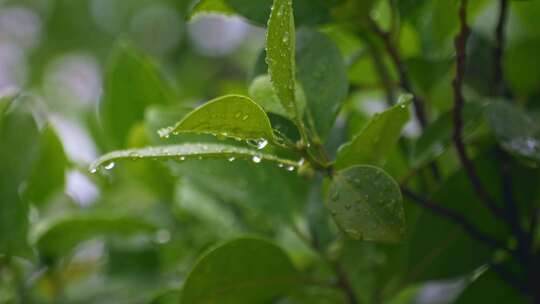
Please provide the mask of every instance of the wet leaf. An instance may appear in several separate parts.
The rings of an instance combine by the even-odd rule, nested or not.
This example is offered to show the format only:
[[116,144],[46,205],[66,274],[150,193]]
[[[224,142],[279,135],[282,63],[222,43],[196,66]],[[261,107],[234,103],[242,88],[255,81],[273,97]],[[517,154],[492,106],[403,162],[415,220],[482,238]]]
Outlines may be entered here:
[[335,172],[329,191],[329,196],[327,200],[327,206],[339,227],[350,237],[357,240],[361,240],[385,242],[397,242],[402,240],[405,234],[405,220],[401,194],[398,184],[385,172],[379,168],[371,166],[355,166],[348,169]]
[[505,150],[518,157],[530,162],[540,163],[540,125],[533,120],[525,113],[521,110],[507,102],[503,101],[495,101],[488,104],[485,109],[485,114],[498,142]]
[[299,112],[295,99],[295,30],[292,6],[292,0],[275,0],[272,9],[268,25],[266,45],[267,53],[266,61],[268,65],[268,70],[276,93],[284,108],[290,116],[296,118]]
[[228,137],[246,140],[261,140],[272,141],[273,137],[272,128],[269,120],[263,109],[256,103],[247,97],[239,95],[227,95],[210,101],[199,107],[188,114],[179,122],[173,127],[166,128],[159,131],[161,136],[166,138],[180,133],[200,133],[211,134],[220,137]]
[[[277,96],[269,76],[267,75],[261,75],[254,79],[249,88],[249,94],[253,100],[261,106],[265,111],[280,115],[291,119],[294,118],[291,114],[286,111]],[[306,104],[306,98],[303,90],[297,82],[296,87],[296,99],[300,115],[303,115]]]
[[223,144],[184,143],[185,144],[156,147],[151,147],[136,149],[130,149],[118,151],[114,151],[106,154],[93,163],[90,167],[90,172],[96,172],[100,167],[109,170],[114,168],[116,161],[125,160],[154,159],[152,160],[171,160],[182,161],[190,159],[200,159],[219,158],[231,160],[240,159],[248,159],[256,163],[263,161],[269,161],[276,162],[284,166],[295,168],[299,165],[296,161],[281,159],[274,155],[265,153],[261,153],[255,150]]
[[363,164],[382,165],[389,153],[396,145],[400,136],[405,123],[409,120],[409,107],[411,100],[411,96],[405,95],[398,104],[383,112],[376,114],[370,119],[362,130],[349,142],[340,147],[335,164],[335,168],[340,169],[359,164]]
[[300,276],[293,266],[288,256],[277,246],[269,242],[257,239],[243,238],[228,242],[205,254],[194,267],[185,282],[181,297],[181,303],[195,303],[199,304],[220,302],[224,304],[243,303],[268,303],[279,296],[284,295],[302,282]]

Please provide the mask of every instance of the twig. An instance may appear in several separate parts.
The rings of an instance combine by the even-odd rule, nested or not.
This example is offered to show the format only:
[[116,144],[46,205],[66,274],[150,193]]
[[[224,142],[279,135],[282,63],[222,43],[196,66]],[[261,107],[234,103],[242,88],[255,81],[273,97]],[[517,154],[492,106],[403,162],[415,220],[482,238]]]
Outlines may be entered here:
[[331,261],[321,249],[317,240],[315,236],[311,238],[307,236],[301,231],[299,230],[297,226],[293,224],[291,227],[295,233],[303,242],[314,250],[320,257],[323,260],[332,268],[337,278],[337,281],[335,287],[339,288],[345,295],[348,300],[348,304],[358,304],[360,303],[356,296],[353,288],[348,278],[348,275],[339,262]]
[[[374,33],[381,38],[386,50],[393,62],[398,72],[400,86],[406,91],[413,95],[413,106],[416,118],[423,131],[427,125],[427,120],[424,105],[424,101],[418,96],[420,95],[414,93],[408,73],[399,53],[399,51],[392,41],[392,32],[385,31],[372,19],[368,17],[368,22]],[[370,50],[373,55],[374,64],[386,89],[386,95],[387,103],[390,105],[394,103],[393,91],[387,84],[392,83],[389,74],[384,65],[384,63],[372,45],[370,43]],[[433,176],[436,180],[440,180],[440,170],[435,162],[431,162],[429,166]],[[396,4],[392,1],[389,1],[391,5]],[[391,7],[392,11],[396,8],[395,7]]]
[[470,34],[470,29],[467,24],[467,0],[462,0],[459,11],[459,15],[461,28],[459,33],[455,39],[456,57],[456,62],[457,70],[456,75],[453,81],[454,97],[453,122],[454,127],[453,140],[461,163],[464,168],[475,191],[483,203],[497,216],[504,218],[502,211],[495,203],[489,194],[485,189],[476,171],[472,162],[468,157],[465,146],[462,140],[463,123],[462,110],[465,102],[462,90],[464,79],[466,59],[466,52],[467,40]]
[[504,54],[504,49],[505,39],[504,30],[508,15],[508,0],[499,0],[499,11],[498,20],[495,33],[495,45],[493,49],[493,63],[494,71],[491,90],[491,95],[494,96],[503,95],[505,86],[504,83],[504,78],[503,74],[502,61]]
[[411,201],[431,211],[456,223],[472,237],[488,245],[494,249],[500,249],[507,250],[506,246],[502,242],[487,235],[481,231],[473,224],[459,213],[444,207],[436,203],[413,192],[409,189],[402,186],[401,190],[404,195],[411,199]]
[[504,202],[505,213],[505,217],[513,233],[516,237],[518,242],[518,251],[522,259],[526,264],[528,261],[528,253],[530,245],[530,239],[529,237],[519,223],[519,211],[516,203],[513,197],[512,176],[511,176],[509,155],[500,149],[497,149],[497,154],[499,158],[501,175],[501,185]]
[[359,302],[355,294],[351,284],[348,278],[347,274],[341,265],[342,264],[336,263],[332,263],[334,270],[338,277],[338,280],[337,285],[342,289],[346,296],[349,304],[358,304]]
[[[505,207],[506,215],[508,223],[512,231],[515,235],[518,241],[518,249],[523,260],[527,262],[528,256],[528,252],[531,245],[530,238],[521,226],[519,222],[519,210],[513,196],[512,185],[512,178],[510,170],[510,157],[506,152],[499,148],[496,151],[500,161],[501,175],[501,185]],[[504,54],[505,35],[504,34],[505,26],[508,14],[508,0],[499,0],[499,12],[497,24],[495,32],[495,44],[493,50],[493,60],[494,72],[490,95],[495,96],[503,95],[506,87],[504,82],[503,65],[502,61]]]
[[525,293],[527,293],[527,286],[514,274],[505,268],[501,265],[492,262],[488,264],[496,274],[514,288],[519,291]]
[[365,39],[367,43],[370,54],[375,68],[379,76],[381,82],[384,89],[386,100],[387,105],[391,106],[395,104],[395,96],[393,86],[393,82],[389,73],[380,54],[376,48],[369,37]]
[[385,47],[397,70],[401,87],[406,91],[413,94],[413,104],[416,118],[423,130],[427,125],[427,120],[424,105],[424,101],[416,94],[414,94],[408,73],[399,53],[398,49],[393,42],[391,37],[391,33],[384,31],[372,18],[367,18],[368,24],[375,34],[380,37]]

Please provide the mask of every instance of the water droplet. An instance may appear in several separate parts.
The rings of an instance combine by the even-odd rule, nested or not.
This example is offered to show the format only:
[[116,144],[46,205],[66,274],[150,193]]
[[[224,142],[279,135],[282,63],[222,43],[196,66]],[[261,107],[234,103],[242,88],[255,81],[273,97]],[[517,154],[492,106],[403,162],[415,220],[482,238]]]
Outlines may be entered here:
[[169,138],[170,134],[173,129],[172,127],[165,127],[167,128],[163,128],[159,130],[158,131],[158,135],[162,138]]
[[115,163],[113,162],[111,162],[106,164],[105,163],[104,167],[106,170],[110,170],[114,168],[115,167]]
[[362,239],[362,234],[358,231],[355,229],[348,228],[350,229],[346,229],[345,231],[348,235],[354,239],[358,240]]
[[285,169],[290,172],[294,171],[295,167],[291,165],[290,165],[285,168]]
[[96,174],[97,170],[96,168],[92,168],[90,171],[90,173],[94,174],[95,172]]
[[161,229],[157,231],[155,238],[157,243],[162,244],[164,244],[170,241],[170,233],[168,230],[164,229]]
[[234,116],[235,118],[240,119],[242,115],[242,112],[237,112]]
[[252,146],[253,146],[259,150],[260,150],[266,147],[268,143],[268,142],[266,139],[262,138],[258,139],[254,139],[256,140],[251,139],[246,141],[246,143]]
[[249,116],[247,114],[243,116],[242,119],[243,121],[247,120]]
[[229,162],[233,162],[235,159],[235,157],[229,157],[228,160]]
[[260,159],[262,158],[256,155],[255,154],[252,158],[252,161],[255,163],[260,163],[262,159]]
[[303,158],[302,158],[298,161],[298,165],[301,166],[305,163],[305,159]]
[[262,138],[257,140],[256,141],[256,145],[257,149],[261,150],[262,149],[266,147],[268,143],[268,141],[266,139]]
[[184,156],[180,156],[179,160],[181,161],[185,161],[186,159],[186,157]]
[[336,201],[339,200],[340,195],[339,191],[336,191],[332,194],[331,199],[332,201]]
[[278,167],[281,168],[285,167],[284,166],[284,164],[280,163],[278,163]]

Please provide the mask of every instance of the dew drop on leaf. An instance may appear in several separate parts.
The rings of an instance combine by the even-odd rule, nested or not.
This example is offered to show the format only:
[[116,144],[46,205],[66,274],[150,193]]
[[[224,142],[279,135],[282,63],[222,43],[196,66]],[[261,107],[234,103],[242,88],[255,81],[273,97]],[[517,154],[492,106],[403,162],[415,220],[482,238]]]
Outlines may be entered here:
[[331,199],[331,200],[335,201],[339,200],[340,195],[339,191],[336,191],[332,194]]
[[105,164],[104,167],[106,170],[111,170],[115,167],[115,163],[113,162],[112,162]]
[[262,158],[256,155],[255,154],[252,158],[252,161],[255,163],[260,163],[262,159],[260,159]]

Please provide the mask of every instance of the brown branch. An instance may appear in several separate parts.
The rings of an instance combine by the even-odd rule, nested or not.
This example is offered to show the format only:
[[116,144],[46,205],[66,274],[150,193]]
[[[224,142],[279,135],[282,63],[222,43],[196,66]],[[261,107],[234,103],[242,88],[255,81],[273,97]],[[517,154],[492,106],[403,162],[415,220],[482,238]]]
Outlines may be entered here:
[[495,249],[499,249],[508,250],[504,244],[504,243],[488,235],[481,231],[473,224],[462,215],[454,210],[448,209],[436,203],[413,192],[409,189],[402,186],[401,189],[402,193],[406,196],[413,202],[427,209],[432,212],[450,220],[458,225],[473,238],[486,244]]
[[507,282],[510,286],[519,291],[525,293],[527,293],[527,287],[525,282],[524,282],[518,277],[513,273],[508,270],[501,265],[492,262],[488,264],[494,272],[503,280]]
[[346,272],[343,268],[339,262],[330,260],[326,255],[320,246],[316,235],[314,235],[310,238],[300,231],[296,225],[292,225],[291,228],[295,233],[307,246],[312,248],[319,256],[323,260],[331,267],[337,277],[337,281],[334,286],[339,289],[343,292],[347,299],[349,304],[358,304],[360,303],[356,295]]
[[369,26],[376,35],[379,36],[383,43],[385,48],[397,70],[401,87],[406,91],[413,94],[413,105],[416,118],[423,130],[427,125],[427,119],[424,107],[424,101],[416,94],[414,94],[411,82],[405,65],[402,60],[397,47],[392,40],[391,33],[384,30],[372,19],[368,17],[367,21]]
[[465,169],[471,183],[476,193],[482,202],[497,216],[503,217],[502,211],[492,199],[490,195],[485,189],[476,171],[472,162],[468,156],[466,150],[465,145],[462,139],[463,124],[462,111],[465,101],[462,90],[464,80],[466,60],[466,52],[467,40],[470,34],[470,29],[467,24],[467,0],[462,0],[459,11],[459,16],[461,28],[459,33],[455,39],[456,57],[456,75],[453,81],[454,98],[453,121],[454,128],[453,137],[454,144],[456,148],[460,162]]
[[[392,32],[385,31],[372,19],[368,17],[368,22],[374,33],[380,37],[388,54],[389,54],[398,72],[400,86],[406,91],[413,95],[413,106],[416,118],[423,131],[427,125],[427,119],[424,107],[424,102],[418,95],[414,93],[405,65],[402,60],[398,49],[394,44],[392,40]],[[382,59],[375,50],[373,45],[370,43],[370,51],[371,51],[375,67],[380,76],[381,80],[386,87],[386,95],[387,103],[390,105],[395,104],[393,90],[388,86],[385,85],[391,82],[389,74]],[[441,174],[436,162],[431,162],[429,165],[431,172],[435,180],[440,180]],[[390,0],[391,5],[395,3]],[[395,6],[390,9],[394,10]]]
[[[385,94],[386,100],[387,105],[390,106],[394,105],[396,101],[393,86],[393,82],[389,73],[380,54],[371,41],[367,41],[369,50],[374,66],[376,70],[379,75],[380,80],[383,85]],[[369,38],[365,40],[370,40]]]
[[508,0],[499,0],[499,11],[498,20],[495,33],[495,45],[493,49],[493,62],[494,72],[492,81],[491,92],[491,96],[496,96],[504,94],[504,88],[505,88],[503,71],[502,62],[504,54],[504,49],[505,39],[504,30],[508,15]]
[[338,278],[337,285],[344,293],[346,297],[349,304],[358,304],[359,302],[354,292],[354,290],[348,278],[347,274],[341,265],[342,264],[336,263],[332,263],[333,268]]

